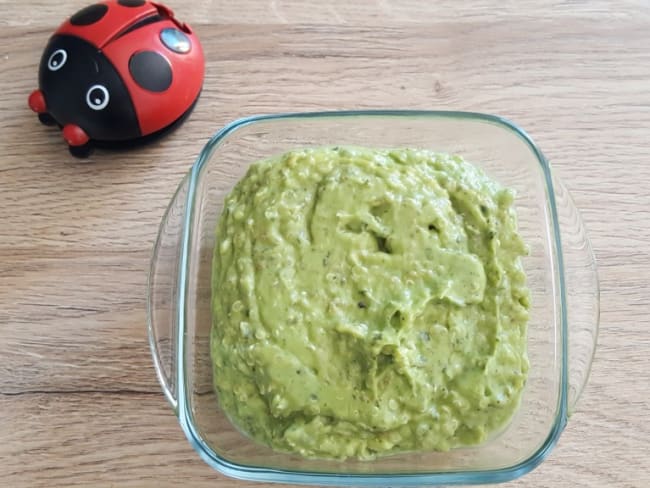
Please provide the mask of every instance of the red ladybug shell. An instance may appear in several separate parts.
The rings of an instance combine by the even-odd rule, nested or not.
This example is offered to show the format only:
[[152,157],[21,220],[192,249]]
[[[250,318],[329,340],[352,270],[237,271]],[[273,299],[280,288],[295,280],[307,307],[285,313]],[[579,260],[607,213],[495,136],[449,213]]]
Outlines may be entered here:
[[[82,38],[102,50],[121,76],[129,91],[143,136],[156,132],[180,118],[196,99],[201,91],[204,75],[204,55],[198,39],[187,25],[175,19],[172,10],[165,6],[149,1],[107,1],[100,3],[108,7],[105,13],[96,21],[86,25],[73,25],[72,18],[63,23],[55,33],[72,35]],[[129,62],[132,56],[143,51],[153,51],[166,58],[171,66],[172,80],[168,88],[160,92],[152,91],[144,88],[135,81],[129,69]],[[189,53],[176,53],[161,42],[160,33],[164,28],[176,28],[184,32],[190,38],[191,46]],[[146,24],[120,36],[124,32],[144,19],[158,14],[164,19],[157,22]]]
[[[204,56],[200,42],[189,26],[177,20],[169,8],[158,3],[142,0],[109,0],[86,7],[65,21],[54,34],[52,39],[72,39],[77,38],[86,43],[87,51],[94,48],[105,64],[94,64],[98,74],[110,72],[116,73],[113,77],[121,87],[117,87],[130,111],[137,118],[136,138],[151,135],[171,125],[187,113],[200,94],[204,77]],[[90,111],[99,117],[90,117],[95,125],[94,132],[104,134],[98,137],[80,123],[75,122],[73,114],[54,115],[54,119],[64,130],[64,136],[71,146],[83,145],[87,140],[126,140],[131,132],[123,130],[121,135],[110,137],[109,128],[105,132],[98,113]],[[40,115],[47,115],[50,105],[58,95],[42,86],[30,96],[30,107]],[[80,62],[72,58],[62,60],[60,64]],[[94,62],[86,59],[86,68]],[[49,70],[59,70],[55,63]],[[47,62],[45,52],[41,65]],[[107,89],[102,86],[104,92],[108,98]],[[47,74],[53,76],[59,72]]]
[[[146,17],[158,14],[157,6],[150,1],[141,1],[123,2],[117,1],[106,1],[91,5],[79,11],[65,21],[54,34],[66,34],[79,37],[102,49],[122,32]],[[173,16],[172,11],[165,7],[161,7],[167,12],[169,17]]]

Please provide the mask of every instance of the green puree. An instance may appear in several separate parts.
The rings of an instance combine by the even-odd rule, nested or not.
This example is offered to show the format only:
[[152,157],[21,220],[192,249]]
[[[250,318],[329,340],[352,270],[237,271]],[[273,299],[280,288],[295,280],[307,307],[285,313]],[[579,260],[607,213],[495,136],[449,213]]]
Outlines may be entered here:
[[516,409],[527,377],[526,333],[530,297],[520,259],[527,249],[517,232],[512,193],[460,158],[418,150],[375,150],[359,148],[322,148],[295,151],[253,164],[227,198],[217,230],[212,279],[214,320],[211,341],[215,385],[223,410],[242,431],[277,450],[324,458],[370,458],[399,451],[440,450],[478,443],[508,422]]

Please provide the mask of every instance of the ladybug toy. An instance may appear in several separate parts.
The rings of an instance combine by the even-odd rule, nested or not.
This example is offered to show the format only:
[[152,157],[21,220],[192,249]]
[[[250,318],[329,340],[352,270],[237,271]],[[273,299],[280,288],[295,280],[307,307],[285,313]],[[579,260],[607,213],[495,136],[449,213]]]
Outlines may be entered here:
[[63,23],[50,39],[43,53],[39,68],[39,88],[29,95],[29,105],[43,124],[59,126],[72,154],[79,157],[88,156],[95,144],[105,147],[123,147],[147,141],[166,132],[180,124],[191,111],[200,94],[204,77],[204,57],[200,43],[188,25],[177,20],[170,9],[158,3],[142,0],[111,0],[89,6],[79,11]]

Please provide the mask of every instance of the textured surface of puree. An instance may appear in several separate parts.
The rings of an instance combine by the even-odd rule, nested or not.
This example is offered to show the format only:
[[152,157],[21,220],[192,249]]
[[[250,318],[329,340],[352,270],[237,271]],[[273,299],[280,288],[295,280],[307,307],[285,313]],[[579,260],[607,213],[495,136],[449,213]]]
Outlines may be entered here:
[[480,442],[508,422],[517,407],[527,375],[526,335],[529,295],[519,257],[527,252],[517,229],[512,193],[460,158],[418,150],[375,150],[359,148],[319,148],[296,151],[254,164],[226,199],[218,226],[213,265],[213,324],[211,347],[215,385],[222,408],[243,432],[275,449],[323,458],[369,458],[401,451],[442,450]]

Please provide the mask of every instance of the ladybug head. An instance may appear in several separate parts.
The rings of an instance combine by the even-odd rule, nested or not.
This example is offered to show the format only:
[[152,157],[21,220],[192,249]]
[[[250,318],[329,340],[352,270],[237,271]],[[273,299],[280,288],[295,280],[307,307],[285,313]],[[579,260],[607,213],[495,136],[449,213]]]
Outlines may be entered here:
[[137,117],[126,87],[112,64],[101,51],[81,38],[69,35],[55,35],[50,40],[42,56],[39,69],[39,84],[49,113],[61,126],[72,125],[80,127],[91,139],[118,141],[140,136]]

